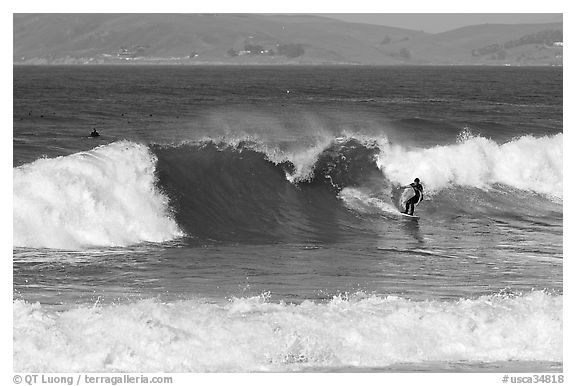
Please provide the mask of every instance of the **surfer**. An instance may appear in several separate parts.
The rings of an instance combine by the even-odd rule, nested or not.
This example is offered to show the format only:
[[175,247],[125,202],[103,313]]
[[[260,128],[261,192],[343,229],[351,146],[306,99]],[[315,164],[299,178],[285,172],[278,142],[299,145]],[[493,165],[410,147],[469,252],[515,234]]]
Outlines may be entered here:
[[420,182],[419,178],[415,178],[414,182],[410,184],[405,186],[401,186],[401,188],[412,188],[414,192],[414,196],[409,199],[405,204],[405,209],[402,213],[412,216],[414,212],[414,205],[419,203],[423,198],[423,188]]
[[97,137],[101,135],[96,131],[95,127],[91,133],[90,132],[90,137]]

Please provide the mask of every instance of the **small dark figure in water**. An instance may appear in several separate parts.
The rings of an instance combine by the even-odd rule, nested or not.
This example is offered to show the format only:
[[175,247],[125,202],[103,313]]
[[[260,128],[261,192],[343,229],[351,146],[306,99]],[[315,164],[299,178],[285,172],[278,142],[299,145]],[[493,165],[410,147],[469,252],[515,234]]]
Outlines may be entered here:
[[414,182],[408,185],[400,187],[403,188],[413,188],[415,195],[406,202],[406,207],[404,212],[401,212],[405,214],[413,215],[414,211],[414,205],[419,203],[423,198],[423,188],[420,182],[419,178],[415,178]]
[[95,127],[91,133],[90,132],[90,137],[97,137],[101,135],[96,131]]

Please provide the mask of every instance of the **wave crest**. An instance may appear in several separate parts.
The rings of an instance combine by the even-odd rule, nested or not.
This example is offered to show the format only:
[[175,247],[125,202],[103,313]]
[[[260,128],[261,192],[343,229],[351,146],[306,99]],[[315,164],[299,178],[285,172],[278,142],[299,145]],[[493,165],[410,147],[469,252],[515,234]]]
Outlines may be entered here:
[[419,176],[428,192],[436,192],[454,185],[486,189],[495,184],[502,184],[518,189],[530,191],[558,198],[562,198],[563,182],[563,134],[542,137],[524,136],[500,145],[492,140],[477,136],[463,136],[459,143],[425,149],[408,149],[400,145],[391,145],[381,151],[377,158],[377,164],[388,179],[397,184],[405,184]]
[[14,227],[13,242],[16,247],[40,247],[66,249],[100,246],[124,246],[140,242],[162,242],[181,236],[181,232],[169,213],[168,200],[155,186],[155,169],[156,159],[146,146],[125,141],[121,141],[76,154],[52,159],[42,159],[13,169],[13,190],[14,202],[13,223]]

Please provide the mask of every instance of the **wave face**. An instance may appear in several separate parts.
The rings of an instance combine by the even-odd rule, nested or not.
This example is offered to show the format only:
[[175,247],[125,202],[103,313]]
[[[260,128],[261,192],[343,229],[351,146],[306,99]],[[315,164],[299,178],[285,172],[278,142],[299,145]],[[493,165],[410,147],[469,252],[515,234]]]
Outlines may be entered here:
[[332,142],[325,148],[317,147],[299,152],[284,151],[255,142],[241,142],[233,144],[208,142],[176,146],[152,146],[158,158],[158,179],[175,210],[175,218],[188,235],[205,239],[266,241],[293,240],[301,238],[324,240],[338,237],[340,219],[348,220],[352,217],[341,204],[336,193],[344,186],[361,184],[368,173],[380,174],[373,160],[376,149],[370,149],[353,139],[341,144]]
[[42,159],[14,169],[14,246],[74,249],[93,246],[124,246],[141,242],[162,242],[186,235],[189,239],[243,242],[312,241],[334,241],[345,235],[370,231],[363,215],[397,215],[399,186],[420,177],[431,214],[466,208],[471,214],[488,211],[545,215],[550,212],[534,212],[544,207],[557,212],[552,206],[562,200],[562,134],[546,137],[524,136],[502,144],[463,132],[456,144],[427,148],[418,148],[389,143],[387,139],[355,136],[322,139],[308,147],[292,149],[287,146],[266,144],[257,140],[207,140],[176,145],[156,145],[146,146],[125,141],[102,146],[90,151],[53,159]]
[[123,141],[96,148],[90,151],[52,159],[42,159],[13,169],[13,189],[14,201],[13,224],[14,228],[13,241],[15,247],[38,247],[72,249],[95,246],[124,246],[141,242],[162,242],[181,235],[179,228],[169,213],[168,200],[156,187],[154,172],[157,158],[145,146]]
[[18,372],[74,372],[91,371],[164,372],[286,371],[310,368],[379,367],[400,363],[414,363],[462,361],[562,361],[562,296],[531,292],[520,296],[496,295],[456,301],[411,301],[397,297],[368,296],[362,293],[336,298],[326,303],[306,301],[298,305],[268,302],[266,296],[236,299],[226,304],[214,304],[193,300],[168,303],[146,300],[121,305],[81,307],[61,312],[54,311],[45,306],[18,301],[13,303],[14,331],[14,370]]

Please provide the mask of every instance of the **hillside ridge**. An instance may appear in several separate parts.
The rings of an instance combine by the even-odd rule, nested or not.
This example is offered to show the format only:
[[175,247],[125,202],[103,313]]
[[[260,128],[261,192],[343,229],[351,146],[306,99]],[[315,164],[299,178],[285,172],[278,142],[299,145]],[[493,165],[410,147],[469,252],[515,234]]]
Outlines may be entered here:
[[13,64],[230,64],[336,64],[383,65],[562,65],[562,23],[530,24],[486,24],[470,26],[436,34],[393,27],[346,22],[330,18],[308,15],[216,14],[13,14]]

